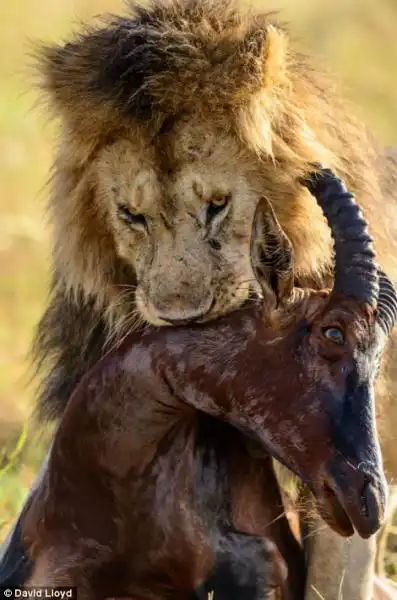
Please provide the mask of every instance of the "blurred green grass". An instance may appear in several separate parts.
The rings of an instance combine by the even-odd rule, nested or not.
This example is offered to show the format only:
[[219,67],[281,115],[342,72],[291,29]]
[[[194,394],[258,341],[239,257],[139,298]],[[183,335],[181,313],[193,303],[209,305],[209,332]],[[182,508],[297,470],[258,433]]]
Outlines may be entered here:
[[[57,40],[65,38],[76,24],[106,10],[117,12],[124,9],[122,0],[3,0],[0,4],[0,298],[0,539],[5,536],[30,486],[43,452],[43,443],[26,443],[20,452],[13,452],[31,410],[34,387],[30,382],[29,349],[34,329],[45,302],[49,271],[49,231],[45,218],[45,185],[50,165],[55,128],[46,124],[44,113],[32,109],[37,96],[31,88],[28,58],[31,40]],[[397,143],[397,46],[395,39],[397,28],[397,0],[287,0],[255,2],[269,10],[280,10],[281,19],[291,22],[295,38],[300,45],[324,58],[323,63],[338,75],[344,84],[346,95],[356,103],[359,111],[384,143]]]

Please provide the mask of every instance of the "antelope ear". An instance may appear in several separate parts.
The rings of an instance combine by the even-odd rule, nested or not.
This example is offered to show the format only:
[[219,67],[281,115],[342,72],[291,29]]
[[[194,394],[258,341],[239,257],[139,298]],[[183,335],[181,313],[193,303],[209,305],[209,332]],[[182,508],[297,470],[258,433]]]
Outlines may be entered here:
[[270,203],[265,197],[259,201],[255,212],[251,237],[251,263],[256,278],[261,287],[266,307],[270,309],[275,308],[290,297],[293,289],[293,250],[291,242],[281,227]]

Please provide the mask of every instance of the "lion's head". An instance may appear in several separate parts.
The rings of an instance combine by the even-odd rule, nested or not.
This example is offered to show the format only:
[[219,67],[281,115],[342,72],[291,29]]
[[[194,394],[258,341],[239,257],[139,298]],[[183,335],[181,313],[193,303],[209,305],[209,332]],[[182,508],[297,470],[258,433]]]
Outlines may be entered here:
[[[167,133],[157,134],[155,142],[142,139],[124,138],[103,146],[99,151],[93,165],[93,176],[95,180],[95,200],[110,233],[117,259],[130,268],[136,278],[136,306],[141,315],[149,322],[160,324],[206,319],[227,311],[246,298],[252,276],[249,257],[250,228],[255,207],[260,195],[260,181],[236,139],[210,124],[205,124],[191,117],[174,122]],[[120,294],[126,293],[126,288],[120,288]]]
[[54,172],[51,208],[55,231],[54,260],[60,282],[71,292],[93,299],[101,312],[120,324],[130,323],[137,313],[152,324],[211,319],[238,306],[247,296],[253,279],[249,259],[249,241],[254,210],[261,196],[269,198],[294,247],[297,276],[321,277],[331,264],[330,237],[320,209],[298,182],[313,161],[320,161],[336,169],[363,196],[370,197],[377,186],[371,178],[371,158],[363,131],[344,113],[325,82],[315,76],[305,60],[291,52],[285,32],[266,15],[240,14],[226,1],[200,0],[154,2],[126,17],[109,19],[82,33],[69,43],[45,48],[41,56],[42,83],[56,115],[61,118],[61,141]]

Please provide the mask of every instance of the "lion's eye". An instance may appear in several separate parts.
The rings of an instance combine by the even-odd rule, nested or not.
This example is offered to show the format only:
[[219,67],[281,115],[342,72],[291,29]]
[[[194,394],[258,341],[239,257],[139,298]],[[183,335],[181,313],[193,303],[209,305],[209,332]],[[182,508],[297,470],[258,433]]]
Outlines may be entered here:
[[143,229],[147,230],[148,229],[147,225],[147,221],[143,214],[136,213],[132,213],[128,207],[124,205],[120,205],[118,208],[118,214],[119,218],[131,226],[142,230]]
[[334,343],[338,345],[343,345],[345,342],[345,336],[342,330],[336,327],[329,327],[323,329],[323,333],[325,337]]
[[208,205],[206,219],[207,225],[211,223],[215,217],[221,214],[228,206],[230,202],[231,198],[231,194],[227,194],[214,197],[212,199]]

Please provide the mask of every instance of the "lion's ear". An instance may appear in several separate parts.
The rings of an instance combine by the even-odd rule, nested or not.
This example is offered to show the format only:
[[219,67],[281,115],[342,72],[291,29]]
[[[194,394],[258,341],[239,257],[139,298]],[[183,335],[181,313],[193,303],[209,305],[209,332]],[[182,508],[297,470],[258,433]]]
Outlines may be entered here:
[[266,307],[270,310],[281,304],[290,297],[293,286],[293,249],[290,241],[282,228],[268,199],[262,198],[259,202],[255,212],[251,238],[251,264],[257,280],[261,287]]

